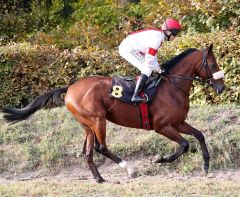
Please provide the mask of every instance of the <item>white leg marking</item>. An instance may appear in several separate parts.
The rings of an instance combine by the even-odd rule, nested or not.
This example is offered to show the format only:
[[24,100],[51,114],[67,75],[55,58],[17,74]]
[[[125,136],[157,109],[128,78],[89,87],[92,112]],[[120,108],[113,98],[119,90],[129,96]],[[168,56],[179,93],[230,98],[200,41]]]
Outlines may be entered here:
[[119,166],[123,168],[126,168],[129,176],[131,177],[135,177],[136,175],[136,173],[133,167],[130,166],[126,161],[122,160],[123,161],[119,163]]

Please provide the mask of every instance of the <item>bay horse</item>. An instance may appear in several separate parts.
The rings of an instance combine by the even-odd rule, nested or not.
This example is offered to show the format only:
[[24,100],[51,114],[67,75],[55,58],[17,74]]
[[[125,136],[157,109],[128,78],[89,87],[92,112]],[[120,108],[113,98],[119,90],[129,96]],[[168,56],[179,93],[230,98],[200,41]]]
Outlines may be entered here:
[[[112,79],[111,77],[97,76],[89,76],[81,79],[68,87],[58,88],[36,98],[28,105],[25,108],[19,109],[7,107],[3,109],[4,117],[7,121],[14,122],[24,120],[51,101],[56,104],[62,93],[66,93],[65,98],[65,104],[67,108],[84,129],[86,136],[83,147],[83,153],[86,161],[97,183],[101,183],[105,181],[100,174],[93,160],[93,151],[100,153],[126,169],[131,176],[134,172],[128,163],[114,154],[107,148],[106,141],[106,120],[110,121],[118,125],[134,128],[142,128],[139,107],[135,105],[125,103],[109,96]],[[199,141],[204,162],[203,167],[206,174],[208,173],[210,156],[202,132],[189,125],[185,120],[189,110],[189,96],[193,81],[197,79],[211,86],[219,94],[223,92],[224,88],[224,73],[221,71],[213,53],[213,44],[205,49],[200,50],[194,49],[189,49],[162,65],[166,71],[166,73],[162,80],[158,85],[155,97],[149,104],[150,123],[154,131],[179,144],[179,148],[176,152],[169,156],[159,157],[153,160],[157,163],[172,162],[189,150],[189,142],[182,137],[180,133],[192,135]]]

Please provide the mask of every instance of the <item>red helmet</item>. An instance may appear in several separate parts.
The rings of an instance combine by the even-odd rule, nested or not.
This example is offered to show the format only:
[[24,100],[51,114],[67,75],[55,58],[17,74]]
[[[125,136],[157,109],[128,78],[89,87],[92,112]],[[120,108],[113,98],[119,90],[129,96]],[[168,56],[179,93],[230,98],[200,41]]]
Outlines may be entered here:
[[179,22],[173,19],[167,19],[164,23],[162,29],[165,30],[174,30],[172,29],[176,30],[180,30],[181,28],[181,26]]

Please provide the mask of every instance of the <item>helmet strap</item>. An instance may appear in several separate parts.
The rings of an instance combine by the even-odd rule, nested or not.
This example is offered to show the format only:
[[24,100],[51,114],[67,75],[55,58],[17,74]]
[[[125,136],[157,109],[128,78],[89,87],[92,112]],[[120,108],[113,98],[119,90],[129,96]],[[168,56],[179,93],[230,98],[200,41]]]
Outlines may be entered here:
[[165,37],[166,35],[167,41],[170,41],[171,34],[169,35],[165,32],[168,30],[164,30],[164,32],[163,30]]

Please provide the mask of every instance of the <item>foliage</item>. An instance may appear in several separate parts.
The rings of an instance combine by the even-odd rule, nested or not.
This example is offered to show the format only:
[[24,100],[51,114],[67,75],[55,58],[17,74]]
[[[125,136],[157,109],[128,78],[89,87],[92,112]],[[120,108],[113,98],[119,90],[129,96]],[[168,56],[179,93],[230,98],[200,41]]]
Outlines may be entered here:
[[20,41],[26,38],[31,37],[31,35],[39,31],[47,31],[58,25],[58,24],[65,23],[65,19],[69,18],[73,11],[71,4],[74,0],[58,0],[54,1],[50,0],[22,0],[18,1],[16,0],[10,1],[12,0],[6,0],[1,4],[0,13],[1,20],[0,23],[0,43],[6,43],[10,40],[15,41]]
[[150,1],[152,2],[142,0],[141,3],[133,4],[126,4],[122,5],[119,1],[113,1],[103,0],[105,1],[94,0],[90,3],[86,1],[68,0],[58,0],[54,1],[50,0],[28,0],[14,1],[6,0],[0,9],[0,14],[2,19],[0,22],[0,31],[1,39],[5,41],[12,40],[19,40],[30,37],[37,31],[49,32],[54,27],[61,26],[66,27],[80,21],[89,26],[97,25],[103,34],[109,34],[114,33],[115,28],[119,28],[119,24],[121,27],[121,21],[126,18],[131,21],[138,20],[143,24],[148,25],[153,23],[158,24],[162,23],[166,18],[170,16],[178,19],[187,27],[186,31],[193,31],[206,32],[220,30],[228,28],[237,28],[239,32],[239,13],[240,3],[236,0],[210,0],[206,1],[198,0],[182,0],[178,1],[168,0]]
[[[81,57],[77,59],[72,58],[73,54],[71,55],[67,50],[62,52],[53,46],[49,47],[36,45],[33,47],[28,43],[24,43],[20,44],[13,44],[8,47],[5,45],[4,49],[7,55],[1,55],[1,61],[3,65],[0,69],[2,74],[0,75],[2,83],[1,84],[1,89],[4,93],[0,95],[1,101],[5,101],[4,100],[8,103],[14,103],[15,105],[26,104],[32,96],[39,94],[44,90],[46,91],[53,87],[60,86],[64,86],[69,83],[73,80],[76,81],[77,74],[72,74],[77,72],[81,67],[77,66],[75,67],[73,66],[79,63],[76,61],[81,61]],[[59,69],[60,64],[65,69]],[[71,64],[69,64],[70,58],[71,60]]]
[[235,28],[239,28],[239,9],[240,5],[238,1],[232,0],[225,1],[223,0],[208,1],[196,0],[189,0],[173,1],[158,1],[154,5],[154,3],[151,4],[147,1],[143,3],[144,8],[147,8],[148,12],[144,18],[144,22],[152,22],[153,19],[161,22],[170,16],[179,19],[186,28],[186,31],[190,32],[190,31],[194,32],[198,31],[199,32],[207,32],[214,31],[222,29],[222,30],[230,27]]
[[[208,92],[198,84],[194,84],[194,90],[191,96],[192,102],[201,103],[239,103],[239,35],[239,2],[234,0],[210,0],[206,1],[196,0],[167,1],[163,0],[149,2],[144,0],[136,4],[124,4],[119,1],[107,1],[94,0],[90,3],[85,1],[63,1],[59,0],[55,1],[47,0],[45,1],[30,1],[33,3],[27,5],[16,3],[21,1],[5,1],[0,13],[2,19],[0,23],[0,108],[7,104],[18,106],[25,105],[34,97],[55,87],[69,85],[81,77],[92,75],[108,75],[112,76],[117,74],[130,75],[136,75],[138,71],[119,56],[117,47],[123,38],[132,31],[151,26],[159,27],[166,18],[170,16],[180,20],[184,27],[182,36],[171,43],[166,43],[161,49],[159,55],[160,61],[164,62],[189,47],[201,48],[210,43],[214,44],[214,52],[218,60],[219,65],[226,71],[226,77],[227,91],[220,97],[216,97],[212,92]],[[70,5],[73,12],[67,17],[59,17],[64,5]]]

